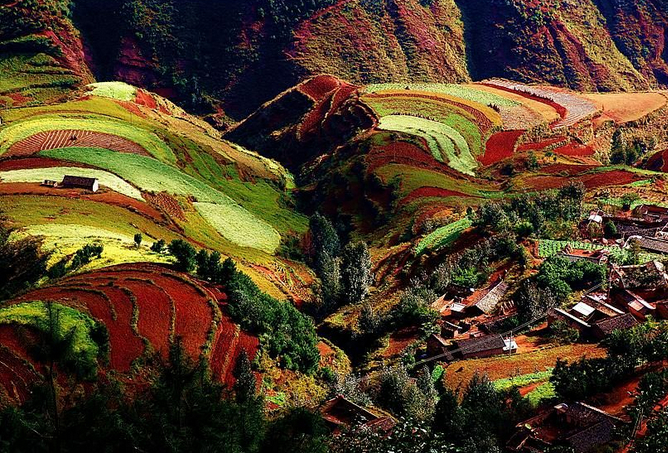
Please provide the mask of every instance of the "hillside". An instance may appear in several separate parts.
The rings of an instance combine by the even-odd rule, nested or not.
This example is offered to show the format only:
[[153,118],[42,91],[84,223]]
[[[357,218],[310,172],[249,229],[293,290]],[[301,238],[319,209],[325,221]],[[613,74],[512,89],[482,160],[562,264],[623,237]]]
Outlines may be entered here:
[[[121,80],[156,90],[204,112],[221,103],[226,113],[237,120],[308,75],[328,73],[357,84],[384,82],[463,82],[501,76],[524,82],[541,82],[581,90],[633,90],[667,84],[664,36],[668,17],[662,1],[634,2],[591,0],[556,0],[548,2],[503,1],[407,0],[374,1],[360,0],[297,2],[255,0],[242,4],[225,0],[210,2],[175,2],[168,7],[141,0],[117,0],[102,3],[88,0],[77,0],[72,19],[82,33],[86,59],[94,73],[102,80]],[[102,25],[95,19],[101,16],[108,18]],[[273,74],[269,81],[263,74]]]

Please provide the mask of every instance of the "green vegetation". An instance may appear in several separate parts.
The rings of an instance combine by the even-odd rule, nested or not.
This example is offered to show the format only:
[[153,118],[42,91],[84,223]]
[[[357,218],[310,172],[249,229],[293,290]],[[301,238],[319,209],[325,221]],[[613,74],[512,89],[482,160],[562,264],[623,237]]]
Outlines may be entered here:
[[454,169],[466,174],[472,174],[478,165],[464,137],[456,130],[445,124],[430,120],[406,115],[392,115],[382,117],[379,125],[380,129],[408,133],[425,139],[435,159],[446,163]]
[[56,326],[58,330],[55,334],[62,338],[67,337],[71,338],[70,349],[65,352],[66,361],[73,363],[82,364],[86,367],[88,377],[97,367],[97,362],[103,351],[98,339],[98,332],[100,328],[97,322],[87,315],[74,309],[57,304],[52,304],[39,301],[32,301],[0,308],[0,324],[14,324],[34,328],[44,334],[49,334],[50,325],[50,310],[54,311],[57,318]]
[[525,397],[529,403],[533,408],[537,407],[546,401],[550,401],[557,397],[554,385],[550,381],[542,384],[532,391],[528,393]]
[[67,148],[63,149],[43,151],[40,155],[99,166],[123,177],[143,190],[157,193],[162,192],[192,197],[199,201],[195,205],[200,213],[226,238],[239,245],[273,252],[280,244],[280,236],[272,227],[244,209],[228,196],[203,182],[157,160],[143,156],[119,153],[97,148]]
[[604,246],[588,242],[542,239],[539,242],[539,254],[541,258],[548,258],[557,255],[563,251],[565,247],[569,246],[575,249],[590,250],[606,250],[610,253],[615,262],[622,263],[627,259],[627,252],[620,247],[612,246]]
[[472,87],[455,84],[423,83],[411,83],[405,84],[389,83],[367,85],[363,90],[367,93],[376,93],[386,91],[404,90],[407,86],[410,91],[422,91],[443,94],[456,97],[473,102],[488,106],[507,107],[512,107],[520,105],[519,103],[510,99],[482,90],[476,89]]
[[502,391],[517,387],[518,388],[541,382],[548,381],[552,373],[552,369],[549,370],[522,375],[515,377],[500,379],[493,382],[495,389]]
[[422,239],[415,248],[415,255],[419,256],[426,251],[430,250],[437,251],[451,244],[457,240],[463,231],[471,227],[473,222],[467,217],[464,218],[439,228],[434,231]]
[[193,203],[202,217],[210,223],[220,234],[234,243],[243,247],[255,248],[273,254],[280,245],[281,237],[275,229],[249,212],[239,205],[223,205],[211,203]]
[[124,101],[135,101],[136,89],[134,86],[121,82],[101,82],[99,83],[94,83],[87,86],[92,89],[90,94],[103,97]]
[[65,175],[73,175],[85,177],[98,178],[100,185],[127,196],[133,198],[143,201],[140,191],[122,179],[115,175],[105,171],[94,169],[75,167],[51,167],[49,168],[41,168],[27,169],[4,171],[0,171],[0,182],[10,183],[19,182],[40,183],[46,180],[61,181]]
[[[0,223],[0,301],[4,301],[20,291],[27,290],[38,282],[46,272],[47,264],[50,256],[42,250],[42,242],[32,237],[15,240],[11,237],[13,231],[5,227],[4,223]],[[0,214],[5,215],[1,210]]]

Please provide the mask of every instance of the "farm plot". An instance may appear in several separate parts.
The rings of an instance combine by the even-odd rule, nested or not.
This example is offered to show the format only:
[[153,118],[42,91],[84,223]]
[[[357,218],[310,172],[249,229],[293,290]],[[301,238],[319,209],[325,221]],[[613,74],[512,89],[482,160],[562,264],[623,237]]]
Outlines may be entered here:
[[439,228],[428,235],[420,241],[414,251],[415,255],[420,255],[428,250],[437,250],[453,243],[461,234],[464,231],[472,226],[471,220],[467,218],[464,218],[457,221]]
[[477,87],[468,85],[429,83],[411,83],[407,84],[387,83],[382,84],[373,84],[369,85],[364,88],[364,93],[373,93],[402,90],[411,91],[420,91],[444,94],[488,106],[507,107],[512,107],[522,105],[518,102],[499,95],[482,90]]
[[483,156],[478,157],[482,165],[491,165],[508,158],[512,157],[515,151],[519,137],[525,132],[521,130],[514,131],[504,131],[493,134],[486,143],[486,150]]
[[585,94],[582,96],[597,104],[602,111],[602,118],[609,119],[617,123],[622,124],[629,122],[636,121],[666,106],[667,99],[664,94],[656,92],[651,92],[647,93],[599,93]]
[[550,347],[532,352],[515,354],[479,359],[471,359],[457,362],[452,364],[447,368],[444,378],[444,382],[447,387],[456,391],[464,388],[475,374],[485,374],[493,381],[510,378],[514,376],[547,371],[555,366],[557,359],[571,360],[577,360],[583,357],[594,358],[599,358],[607,355],[607,351],[597,345],[587,344],[575,344],[563,346]]
[[[280,235],[268,224],[252,214],[225,194],[201,181],[159,161],[142,156],[116,153],[112,151],[101,149],[66,148],[66,149],[43,151],[42,155],[49,157],[100,166],[107,170],[120,175],[143,190],[156,193],[165,192],[195,198],[198,209],[225,238],[238,245],[268,251],[276,241],[280,242]],[[260,238],[259,246],[255,246],[248,238]]]
[[151,155],[160,160],[172,164],[176,163],[176,158],[170,148],[152,132],[128,122],[98,115],[90,114],[82,118],[78,118],[71,114],[72,117],[64,117],[60,115],[43,115],[31,117],[23,121],[13,123],[0,130],[0,155],[6,153],[12,145],[40,133],[59,130],[81,130],[104,133],[119,136],[137,144]]
[[7,157],[30,156],[44,150],[68,147],[102,147],[120,152],[144,155],[149,156],[150,154],[145,151],[143,147],[132,141],[117,135],[84,130],[61,130],[44,131],[31,136],[25,139],[12,144],[8,150],[3,156]]
[[90,90],[90,95],[105,97],[122,101],[134,101],[137,91],[137,90],[134,86],[121,82],[101,82],[97,83],[94,83],[87,86]]
[[47,168],[40,168],[5,171],[0,171],[0,182],[5,183],[23,182],[34,183],[40,183],[46,180],[61,181],[65,175],[75,175],[83,177],[95,178],[99,180],[100,185],[132,198],[143,201],[143,199],[140,191],[117,176],[111,173],[101,170],[87,168],[73,167],[51,167]]
[[435,159],[441,162],[447,162],[450,167],[465,174],[473,175],[477,167],[477,163],[464,137],[456,130],[442,123],[417,117],[404,115],[390,115],[382,118],[378,128],[390,131],[403,132],[423,138],[427,143]]
[[575,249],[592,250],[590,251],[604,250],[608,251],[614,259],[618,262],[624,259],[627,252],[619,247],[609,246],[604,246],[585,242],[575,241],[542,240],[540,240],[538,250],[541,258],[548,258],[560,253],[568,246],[569,246]]
[[552,124],[553,128],[557,129],[571,126],[587,118],[590,118],[599,113],[599,108],[593,101],[558,88],[533,86],[497,79],[484,81],[484,83],[495,87],[504,88],[522,94],[526,94],[540,99],[544,99],[563,108],[562,119]]

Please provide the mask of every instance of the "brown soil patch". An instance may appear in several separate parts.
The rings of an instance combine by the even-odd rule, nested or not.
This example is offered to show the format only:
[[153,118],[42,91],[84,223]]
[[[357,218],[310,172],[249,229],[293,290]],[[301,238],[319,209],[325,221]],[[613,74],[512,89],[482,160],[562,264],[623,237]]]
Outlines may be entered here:
[[30,156],[36,154],[41,151],[69,147],[88,147],[101,148],[113,150],[118,152],[151,156],[140,145],[125,138],[110,134],[89,131],[77,130],[53,130],[55,131],[42,132],[13,144],[5,154],[4,157],[23,156]]

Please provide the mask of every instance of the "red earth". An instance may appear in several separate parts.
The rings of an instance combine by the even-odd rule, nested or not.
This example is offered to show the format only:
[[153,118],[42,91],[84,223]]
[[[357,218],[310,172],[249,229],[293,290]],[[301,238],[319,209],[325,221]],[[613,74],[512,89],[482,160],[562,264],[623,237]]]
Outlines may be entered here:
[[423,198],[429,198],[433,197],[437,198],[454,197],[464,197],[469,198],[470,196],[466,194],[459,192],[440,188],[432,187],[422,187],[413,191],[407,196],[403,198],[400,202],[401,206],[402,205],[408,204],[416,200]]
[[512,157],[515,151],[518,138],[526,131],[518,130],[510,131],[497,132],[490,137],[486,144],[486,149],[485,154],[479,157],[479,161],[484,165],[491,165],[507,158]]
[[[226,297],[220,288],[210,288],[187,275],[178,273],[165,266],[146,264],[116,266],[63,279],[58,284],[31,291],[9,302],[13,304],[35,300],[52,301],[83,311],[107,327],[110,340],[110,361],[108,369],[117,371],[130,378],[128,382],[141,386],[141,377],[133,376],[132,363],[147,351],[155,351],[165,359],[174,336],[181,336],[185,350],[193,360],[209,359],[214,375],[229,387],[234,383],[233,370],[241,350],[245,350],[252,361],[259,347],[258,339],[240,330],[224,312]],[[22,382],[27,373],[35,373],[32,361],[17,333],[22,329],[15,325],[0,326],[0,355],[12,364],[11,370],[0,366],[0,385],[13,400],[23,401],[27,395],[27,388]],[[150,347],[146,350],[144,342]]]

